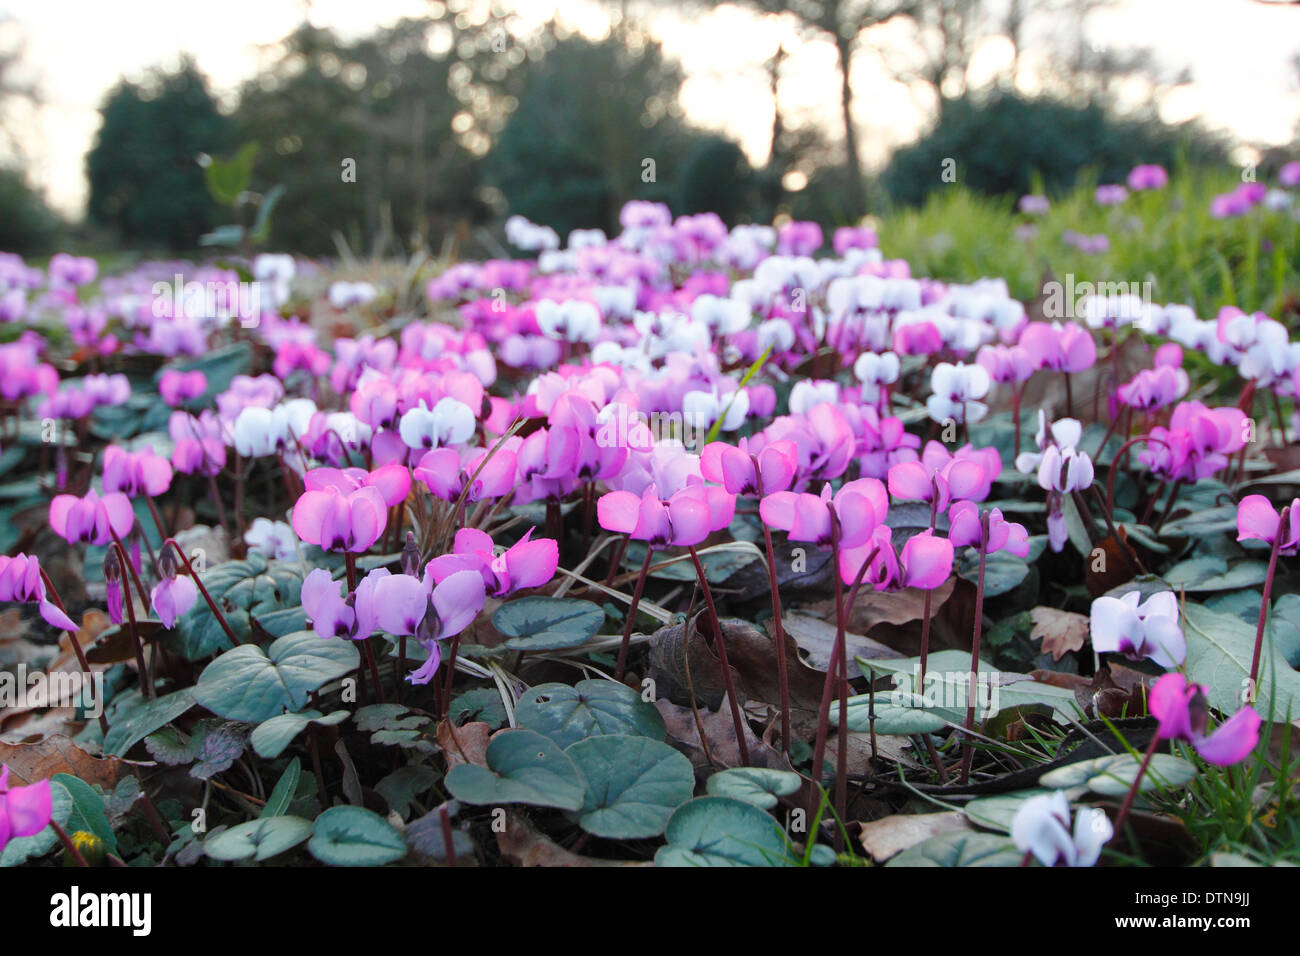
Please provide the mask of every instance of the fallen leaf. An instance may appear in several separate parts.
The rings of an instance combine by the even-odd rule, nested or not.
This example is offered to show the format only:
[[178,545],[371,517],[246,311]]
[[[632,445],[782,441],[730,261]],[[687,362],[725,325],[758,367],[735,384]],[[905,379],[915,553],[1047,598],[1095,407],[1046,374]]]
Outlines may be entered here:
[[[835,624],[804,613],[796,612],[784,616],[782,622],[786,633],[807,655],[807,663],[814,669],[824,674],[828,667],[837,632]],[[857,633],[846,632],[845,641],[849,658],[846,674],[850,680],[863,676],[854,658],[859,657],[882,659],[903,658],[902,653],[878,641]]]
[[444,720],[438,726],[436,733],[437,740],[444,753],[447,763],[447,770],[460,764],[471,763],[487,767],[486,751],[491,735],[491,726],[485,722],[471,722],[457,728],[449,722]]
[[[921,620],[925,613],[925,591],[909,587],[895,592],[878,591],[865,588],[860,591],[846,619],[846,629],[859,634],[868,634],[873,627],[882,624],[900,625]],[[952,596],[956,583],[955,576],[950,578],[930,593],[930,615],[936,615]],[[832,598],[806,607],[807,615],[829,622],[835,621],[835,606]]]
[[511,865],[522,867],[577,867],[654,866],[653,861],[618,861],[585,857],[565,849],[537,830],[523,817],[507,810],[505,828],[497,834],[497,843],[503,859]]
[[129,770],[130,762],[114,757],[102,758],[91,755],[66,736],[55,735],[37,739],[27,738],[17,741],[0,741],[0,761],[10,769],[10,786],[25,785],[63,773],[75,776],[91,784],[98,784],[110,791]]
[[859,840],[864,850],[877,862],[884,862],[897,854],[938,834],[951,831],[971,829],[962,813],[953,811],[925,814],[895,814],[876,821],[861,824]]
[[1039,605],[1030,612],[1034,625],[1029,638],[1035,641],[1042,639],[1042,653],[1052,653],[1054,661],[1059,661],[1067,653],[1081,649],[1089,636],[1089,618],[1081,614]]
[[[664,720],[668,735],[691,760],[697,770],[711,769],[700,734],[701,725],[708,748],[708,753],[719,766],[727,768],[745,765],[741,758],[733,719],[725,698],[717,711],[699,708],[699,725],[690,707],[675,704],[662,697],[654,702]],[[791,768],[787,760],[777,751],[763,743],[744,723],[749,759],[748,766],[787,770]]]

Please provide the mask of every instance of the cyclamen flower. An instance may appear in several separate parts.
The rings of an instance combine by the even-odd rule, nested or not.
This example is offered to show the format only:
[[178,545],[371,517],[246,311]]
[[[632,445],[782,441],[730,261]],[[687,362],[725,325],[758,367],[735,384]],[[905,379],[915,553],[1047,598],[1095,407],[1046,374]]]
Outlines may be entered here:
[[1097,205],[1116,205],[1121,204],[1128,198],[1128,191],[1124,186],[1117,184],[1103,184],[1096,187],[1094,197]]
[[988,538],[984,539],[983,528],[979,506],[973,501],[963,500],[954,503],[948,513],[950,522],[948,539],[954,547],[973,546],[989,554],[1004,550],[1013,555],[1023,558],[1029,554],[1029,542],[1026,528],[1018,523],[1006,521],[1000,509],[994,507],[988,511]]
[[185,372],[174,369],[169,369],[162,372],[159,382],[159,392],[166,404],[174,408],[181,406],[203,395],[207,388],[207,379],[204,373],[197,369]]
[[1082,371],[1093,366],[1096,360],[1096,343],[1088,331],[1073,323],[1063,325],[1059,323],[1033,322],[1026,325],[1020,335],[1019,345],[1027,351],[1039,367],[1070,373]]
[[368,472],[360,468],[349,468],[339,469],[326,467],[313,469],[304,474],[304,488],[309,491],[323,491],[332,487],[345,495],[367,487],[377,488],[386,507],[393,507],[405,500],[409,492],[411,480],[410,473],[405,466],[398,463],[391,463]]
[[927,408],[932,419],[937,422],[951,420],[961,423],[972,423],[980,421],[987,413],[989,407],[979,400],[988,394],[991,383],[988,371],[980,365],[959,363],[955,365],[948,363],[939,363],[934,369],[931,379],[932,394],[927,401]]
[[52,800],[49,780],[42,780],[27,786],[8,786],[9,770],[7,766],[0,765],[0,851],[2,851],[11,839],[34,836],[49,826],[52,813]]
[[454,398],[444,397],[430,410],[422,398],[418,406],[409,410],[400,418],[399,433],[403,441],[409,448],[430,448],[463,443],[473,436],[476,425],[475,413],[468,405]]
[[517,590],[543,586],[552,579],[558,566],[558,543],[550,538],[531,540],[531,528],[519,542],[499,554],[495,553],[494,543],[489,535],[479,529],[463,528],[455,536],[453,553],[437,557],[428,563],[427,570],[435,582],[440,582],[462,570],[476,571],[482,576],[487,593],[496,598],[502,598]]
[[1088,867],[1096,864],[1103,846],[1113,835],[1113,827],[1105,811],[1099,808],[1080,808],[1074,819],[1073,833],[1070,827],[1070,806],[1065,791],[1056,791],[1031,797],[1021,805],[1012,821],[1011,836],[1019,850],[1032,854],[1045,866],[1054,866],[1060,863],[1070,867]]
[[425,483],[431,493],[444,500],[455,502],[464,493],[466,502],[475,502],[489,498],[498,498],[511,491],[516,483],[517,457],[515,452],[504,448],[498,449],[489,456],[489,449],[477,448],[461,452],[454,449],[435,449],[426,453],[414,470],[414,476]]
[[37,603],[42,618],[53,626],[75,634],[80,628],[48,598],[38,558],[20,553],[11,557],[0,555],[0,601],[14,601],[24,603]]
[[535,311],[536,320],[543,333],[554,339],[560,339],[570,342],[594,342],[601,330],[601,317],[598,309],[593,303],[575,298],[561,303],[546,299],[537,304]]
[[365,486],[348,493],[341,492],[337,487],[330,486],[322,490],[308,490],[298,500],[293,509],[292,526],[301,539],[328,551],[362,553],[369,549],[384,531],[387,521],[387,506],[381,492],[374,486]]
[[335,582],[327,569],[314,569],[304,578],[301,590],[301,603],[307,618],[318,636],[325,639],[339,637],[360,640],[368,637],[378,628],[378,609],[375,597],[375,587],[379,580],[389,576],[389,571],[381,568],[372,570],[359,582],[354,594],[345,597],[340,594],[341,582]]
[[853,367],[854,376],[863,384],[861,397],[863,402],[869,404],[878,402],[884,388],[897,382],[901,368],[898,356],[891,352],[880,354],[872,352],[863,352],[856,360]]
[[1037,475],[1039,486],[1045,490],[1066,493],[1085,490],[1092,485],[1094,477],[1094,466],[1089,456],[1076,448],[1063,449],[1056,445],[1049,445],[1044,451]]
[[[928,529],[909,538],[899,553],[893,546],[891,529],[882,523],[875,528],[867,540],[857,546],[841,549],[839,556],[839,570],[843,583],[852,584],[862,572],[864,581],[879,591],[893,591],[909,587],[931,590],[944,584],[953,569],[954,547],[950,540],[936,535]],[[863,563],[871,558],[867,571],[862,571]]]
[[1168,173],[1162,166],[1153,164],[1143,164],[1134,167],[1130,172],[1127,178],[1128,188],[1133,191],[1156,190],[1165,188],[1168,182]]
[[120,492],[132,498],[142,495],[156,497],[165,493],[170,486],[173,474],[172,468],[167,460],[154,454],[151,445],[136,453],[128,452],[116,445],[108,445],[104,452],[103,471],[103,487],[106,492]]
[[468,570],[453,573],[434,586],[426,602],[424,614],[413,634],[428,654],[425,663],[406,678],[415,685],[427,684],[433,677],[441,661],[441,650],[439,642],[460,633],[470,626],[482,609],[485,601],[485,591],[482,576],[476,572]]
[[[666,502],[660,499],[654,483],[647,486],[640,497],[628,491],[612,491],[597,500],[597,516],[601,527],[608,531],[628,534],[632,539],[646,541],[655,549],[672,545],[687,547],[703,541],[716,526],[703,485],[688,485],[672,494]],[[729,516],[720,526],[724,527],[731,522]],[[734,497],[726,496],[731,500],[734,512]]]
[[1071,418],[1058,419],[1048,428],[1045,412],[1040,408],[1038,416],[1039,424],[1035,437],[1038,452],[1023,452],[1016,458],[1015,465],[1016,469],[1023,474],[1033,474],[1038,470],[1047,447],[1055,446],[1063,450],[1071,450],[1077,447],[1082,438],[1082,425],[1078,420]]
[[250,549],[260,552],[269,558],[280,560],[292,560],[296,555],[296,536],[291,526],[283,522],[273,521],[264,517],[256,517],[245,533],[244,540]]
[[1090,630],[1094,650],[1100,653],[1118,653],[1133,661],[1149,658],[1165,669],[1172,669],[1182,664],[1186,654],[1185,638],[1179,623],[1178,600],[1172,591],[1161,592],[1140,603],[1140,594],[1136,590],[1119,597],[1097,597],[1092,604]]
[[769,527],[786,531],[790,540],[812,542],[825,547],[832,544],[832,524],[830,510],[833,506],[840,525],[839,545],[840,549],[856,547],[866,540],[885,519],[888,511],[888,496],[884,486],[878,479],[865,478],[845,483],[833,496],[829,485],[824,485],[820,494],[781,492],[767,495],[760,503],[760,517]]
[[711,391],[690,391],[683,396],[683,413],[685,420],[693,424],[697,429],[706,430],[721,420],[720,431],[729,432],[737,430],[744,424],[749,412],[748,396],[744,389],[737,389],[729,393],[720,394],[716,387]]
[[125,494],[114,492],[100,496],[92,489],[82,498],[67,494],[57,496],[50,502],[49,523],[54,532],[71,544],[84,543],[102,546],[112,541],[115,533],[118,538],[128,535],[135,521],[135,515],[129,500]]
[[983,468],[974,461],[952,458],[938,470],[929,468],[921,461],[896,464],[889,469],[888,490],[893,497],[903,500],[916,500],[931,503],[936,513],[947,509],[950,500],[974,498],[987,486]]
[[739,447],[723,442],[711,442],[702,449],[700,457],[700,468],[703,478],[721,485],[732,495],[759,495],[759,476],[763,493],[768,494],[788,490],[798,469],[798,449],[793,441],[775,441],[765,445],[756,456],[758,463],[757,473],[750,453],[747,439],[741,437]]
[[1281,515],[1266,497],[1257,494],[1246,496],[1238,505],[1237,525],[1239,542],[1247,540],[1261,540],[1271,545],[1277,541],[1281,532],[1279,555],[1293,556],[1300,552],[1300,497],[1292,500],[1288,516],[1287,529],[1280,531]]
[[[171,568],[170,573],[164,572],[162,579],[151,591],[151,606],[167,630],[173,628],[177,619],[187,613],[197,600],[198,592],[193,579],[187,575],[176,574],[174,568],[165,561],[160,559],[159,566],[166,565]],[[169,555],[171,551],[165,551],[163,555]]]
[[1207,734],[1209,711],[1206,687],[1189,683],[1183,673],[1173,672],[1162,676],[1152,688],[1148,700],[1148,710],[1159,720],[1158,735],[1160,739],[1181,740],[1191,744],[1203,759],[1216,766],[1225,767],[1238,763],[1249,755],[1258,742],[1261,717],[1251,706],[1245,706],[1211,733]]

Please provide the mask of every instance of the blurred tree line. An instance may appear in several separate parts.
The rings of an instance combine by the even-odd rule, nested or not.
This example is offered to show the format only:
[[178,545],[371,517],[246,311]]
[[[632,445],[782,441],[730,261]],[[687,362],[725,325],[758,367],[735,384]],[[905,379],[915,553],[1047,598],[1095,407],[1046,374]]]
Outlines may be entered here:
[[[920,202],[941,184],[940,162],[955,156],[962,184],[987,194],[1018,196],[1038,174],[1049,188],[1068,187],[1086,167],[1113,181],[1138,162],[1222,159],[1221,145],[1190,130],[1165,127],[1152,115],[1116,119],[1113,89],[1137,74],[1162,83],[1143,51],[1117,56],[1072,39],[1051,54],[1061,71],[1044,95],[1030,100],[1013,92],[1030,7],[1021,0],[993,4],[984,0],[742,0],[754,13],[793,22],[800,38],[834,42],[840,58],[838,93],[846,136],[783,116],[778,97],[784,50],[766,63],[776,104],[768,160],[755,170],[735,141],[690,125],[679,103],[683,72],[637,22],[615,9],[609,36],[591,41],[554,25],[525,33],[515,17],[477,0],[430,4],[430,12],[351,42],[306,23],[268,51],[267,63],[220,110],[193,63],[114,88],[103,103],[103,126],[88,159],[91,219],[137,245],[190,249],[219,218],[195,159],[201,154],[231,156],[246,142],[260,145],[251,188],[288,187],[272,219],[270,246],[313,254],[382,253],[452,238],[476,252],[500,252],[491,227],[516,212],[559,230],[596,226],[616,233],[618,209],[631,198],[665,201],[678,214],[715,210],[728,222],[768,221],[780,211],[832,225],[853,220],[871,205]],[[920,54],[889,69],[934,108],[934,128],[914,145],[899,150],[874,182],[863,177],[847,71],[853,55],[880,47],[877,30],[908,23]],[[976,43],[990,35],[1007,37],[1015,51],[1009,71],[990,87],[973,89],[967,77]],[[1100,0],[1044,0],[1032,8],[1083,18]]]

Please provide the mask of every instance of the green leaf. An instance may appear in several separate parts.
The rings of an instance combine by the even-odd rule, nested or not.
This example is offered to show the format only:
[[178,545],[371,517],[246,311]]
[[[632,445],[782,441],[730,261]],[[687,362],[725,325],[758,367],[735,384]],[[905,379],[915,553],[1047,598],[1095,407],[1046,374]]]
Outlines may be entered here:
[[253,731],[250,740],[254,750],[261,757],[271,759],[278,757],[299,733],[313,722],[325,726],[335,726],[348,718],[349,712],[345,710],[335,711],[326,716],[315,710],[308,710],[298,713],[288,713],[273,717],[263,722]]
[[[890,690],[876,691],[874,697],[875,733],[885,735],[911,735],[937,732],[952,723],[960,723],[966,717],[964,708],[932,706],[920,695]],[[855,695],[848,699],[847,728],[854,732],[869,732],[873,729],[871,721],[871,695]],[[838,726],[839,702],[834,700],[831,704],[829,719],[831,726]]]
[[1267,575],[1267,563],[1263,561],[1247,560],[1238,562],[1230,567],[1224,558],[1213,556],[1203,556],[1184,561],[1169,569],[1164,575],[1166,582],[1176,591],[1184,589],[1189,592],[1203,592],[1222,591],[1254,586],[1263,582]]
[[607,735],[579,741],[565,751],[586,781],[583,807],[576,815],[580,827],[594,835],[612,839],[636,839],[653,837],[662,833],[673,811],[691,797],[694,789],[694,771],[689,759],[665,742],[639,736]]
[[669,820],[665,832],[667,843],[656,852],[655,865],[662,867],[764,867],[793,865],[781,830],[770,816],[750,803],[722,796],[705,796],[690,800],[677,809]]
[[122,756],[135,744],[145,737],[179,717],[195,705],[196,701],[192,689],[184,689],[147,702],[137,695],[115,708],[113,713],[109,714],[110,728],[103,742],[104,752],[111,756]]
[[585,784],[573,762],[552,739],[530,730],[517,729],[500,733],[491,740],[486,751],[487,768],[472,764],[460,764],[450,770],[445,779],[445,787],[457,800],[476,805],[519,803],[576,811],[583,808],[585,800]]
[[[267,618],[274,627],[279,623],[272,612],[299,608],[303,572],[300,564],[267,560],[260,552],[250,551],[246,560],[222,562],[197,573],[236,635],[244,640],[251,632],[250,617]],[[232,646],[220,623],[203,600],[199,600],[178,622],[166,639],[167,649],[193,661],[204,658]]]
[[640,694],[623,684],[609,680],[589,679],[572,686],[560,683],[537,684],[521,697],[515,711],[516,720],[519,725],[546,735],[564,748],[588,737],[610,734],[648,737],[662,741],[666,734],[665,721],[654,706],[642,700]]
[[77,831],[86,831],[92,833],[100,839],[109,853],[117,854],[117,840],[106,815],[104,797],[79,778],[61,773],[50,778],[52,784],[57,783],[65,789],[71,798],[73,807],[64,829],[70,834]]
[[405,817],[415,799],[428,792],[438,782],[439,774],[429,767],[417,764],[411,764],[400,767],[380,780],[375,786],[375,790],[385,799],[389,807]]
[[223,653],[205,668],[194,690],[195,701],[219,716],[251,723],[259,723],[279,714],[286,709],[297,711],[306,706],[308,693],[356,669],[360,656],[350,641],[320,639],[314,632],[303,631],[277,639],[266,651],[255,645],[245,644]]
[[205,840],[204,851],[211,858],[222,861],[237,861],[254,858],[258,861],[264,861],[287,851],[312,837],[314,830],[312,822],[296,816],[267,816],[237,825]]
[[492,625],[509,639],[504,644],[512,650],[535,651],[565,648],[581,645],[598,633],[605,617],[603,610],[591,602],[573,599],[560,599],[540,596],[523,598],[503,604],[493,613]]
[[[1030,573],[1031,567],[1026,561],[1004,552],[998,551],[986,558],[985,577],[985,597],[993,597],[1007,593],[1019,586]],[[978,584],[979,559],[978,554],[974,549],[970,549],[957,561],[957,572],[960,577],[974,584]]]
[[[1218,613],[1198,604],[1186,602],[1183,621],[1187,647],[1185,667],[1189,680],[1207,686],[1210,704],[1227,716],[1239,710],[1248,683],[1255,639],[1255,628],[1233,615]],[[1267,632],[1261,656],[1254,707],[1265,718],[1283,719],[1300,715],[1300,673],[1292,668],[1268,639]]]
[[1023,804],[1032,797],[1049,794],[1054,791],[1042,788],[1036,788],[978,798],[967,803],[963,811],[969,822],[977,826],[1000,831],[1004,833],[1010,833],[1012,821]]
[[204,171],[205,179],[209,192],[219,205],[231,207],[236,205],[241,195],[248,190],[254,162],[260,146],[255,142],[251,141],[242,145],[236,154],[227,160],[211,157]]
[[448,713],[448,719],[458,725],[469,722],[478,721],[487,722],[492,729],[498,728],[506,722],[507,716],[501,697],[497,690],[490,688],[476,688],[465,692],[454,698]]
[[268,818],[284,815],[293,801],[301,774],[301,762],[298,757],[294,757],[285,768],[259,816],[261,818]]
[[725,769],[709,777],[706,786],[708,794],[738,799],[765,810],[776,806],[780,796],[785,796],[798,792],[803,780],[798,774],[789,771],[752,767]]
[[1013,867],[1019,865],[1023,856],[1010,838],[986,833],[959,831],[949,831],[932,837],[903,851],[888,861],[887,867]]
[[[1044,774],[1039,781],[1042,786],[1054,789],[1085,788],[1089,791],[1103,796],[1122,797],[1129,791],[1141,762],[1138,758],[1126,753],[1070,763]],[[1181,757],[1155,753],[1139,787],[1141,792],[1182,787],[1194,780],[1198,772],[1194,765]]]
[[314,823],[308,849],[314,857],[324,863],[337,866],[381,866],[401,859],[407,855],[407,846],[401,833],[374,812],[357,806],[335,806],[323,812]]

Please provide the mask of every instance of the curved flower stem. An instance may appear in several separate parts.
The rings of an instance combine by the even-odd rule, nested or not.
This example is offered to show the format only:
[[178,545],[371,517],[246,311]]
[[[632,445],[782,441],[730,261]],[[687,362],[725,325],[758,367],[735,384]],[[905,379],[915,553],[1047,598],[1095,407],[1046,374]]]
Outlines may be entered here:
[[214,601],[192,566],[188,557],[176,541],[172,538],[168,538],[163,542],[162,547],[171,546],[180,558],[185,567],[187,572],[193,580],[209,608],[234,646],[238,646],[242,643],[228,623],[224,615]]
[[1148,434],[1144,434],[1128,439],[1120,448],[1111,460],[1107,481],[1107,512],[1113,516],[1114,510],[1114,491],[1115,477],[1120,467],[1120,462],[1132,445],[1141,442],[1154,442],[1169,448],[1168,443],[1162,439]]
[[[149,607],[149,593],[144,587],[133,563],[126,559],[123,577],[125,583],[128,579],[126,572],[130,573],[129,581],[133,582],[144,606]],[[110,528],[113,540],[125,560],[127,554],[125,546],[117,533]]]
[[[92,672],[84,650],[81,645],[77,633],[67,631],[75,655],[83,675],[89,676]],[[67,611],[56,589],[44,569],[40,568],[40,575],[50,599],[55,606],[66,615]],[[102,733],[106,735],[108,730],[107,720],[101,709],[98,719]]]
[[[782,749],[788,756],[791,743],[790,708],[787,650],[775,562],[775,555],[771,531],[759,516],[763,529],[770,589],[772,598],[774,632],[781,718],[781,731]],[[750,456],[754,469],[758,495],[761,500],[764,493],[761,471],[757,456]]]
[[1172,512],[1174,505],[1183,482],[1181,479],[1176,479],[1171,487],[1168,500],[1165,508],[1153,529],[1156,533],[1159,531]]
[[402,701],[403,692],[404,674],[406,663],[407,636],[403,635],[399,637],[399,649],[394,671],[395,681],[395,690],[396,702],[400,704]]
[[[371,678],[375,685],[375,692],[377,700],[381,703],[386,702],[376,660],[369,636],[358,638],[364,650],[366,662]],[[357,574],[355,553],[345,550],[345,560],[347,583],[349,593],[355,593],[357,585]]]
[[[156,527],[159,533],[161,540],[166,540],[169,536],[152,496],[145,494],[144,497]],[[145,539],[147,544],[147,536],[144,536],[142,531],[142,535]]]
[[1119,835],[1133,803],[1144,775],[1161,741],[1159,734],[1153,734],[1151,742],[1146,752],[1133,781],[1117,814],[1113,824],[1114,832]]
[[1263,588],[1261,606],[1257,626],[1249,680],[1249,687],[1253,700],[1260,663],[1263,637],[1269,609],[1269,600],[1278,562],[1282,537],[1288,527],[1291,505],[1283,506],[1279,519],[1278,530],[1272,545],[1268,568]]
[[[139,633],[133,600],[130,593],[130,587],[126,586],[125,604],[131,629],[137,666],[140,673],[141,688],[146,698],[153,699],[155,695],[151,676],[143,655],[143,643]],[[128,569],[130,565],[120,541],[115,540],[114,547],[124,586],[128,583]],[[140,588],[138,578],[135,579],[143,606],[148,607],[148,599],[145,592]]]
[[[811,772],[814,784],[820,784],[829,727],[829,713],[832,696],[838,696],[840,702],[837,726],[837,752],[835,798],[835,808],[839,820],[844,819],[847,790],[847,709],[848,691],[845,630],[845,603],[843,599],[843,584],[838,566],[840,523],[834,507],[830,505],[831,541],[831,566],[835,590],[836,634],[823,691],[815,740]],[[842,843],[842,835],[837,833],[836,844]]]
[[641,598],[654,550],[647,541],[645,558],[637,580],[628,610],[623,634],[613,679],[621,682],[625,669],[635,614]]
[[710,622],[714,631],[724,687],[728,696],[731,713],[737,737],[739,754],[744,764],[749,765],[750,759],[745,737],[746,727],[742,716],[733,681],[722,627],[704,569],[695,546],[690,546],[689,550],[705,600]]
[[446,673],[442,698],[442,716],[445,718],[449,716],[454,679],[454,670],[458,652],[461,635],[459,633],[453,636],[448,657]]
[[981,539],[979,544],[980,556],[973,630],[970,681],[967,690],[967,713],[964,726],[967,732],[964,742],[961,772],[961,782],[964,786],[969,780],[969,773],[973,756],[972,738],[969,733],[974,727],[980,644],[981,639],[987,553],[989,534],[989,520],[987,511],[981,514]]
[[[920,649],[920,661],[919,682],[923,686],[926,674],[930,628],[932,590],[927,588],[925,592],[922,621],[922,629]],[[938,493],[937,486],[933,492],[931,501],[929,530],[933,533],[937,519]],[[938,485],[936,479],[932,478],[932,484]]]

